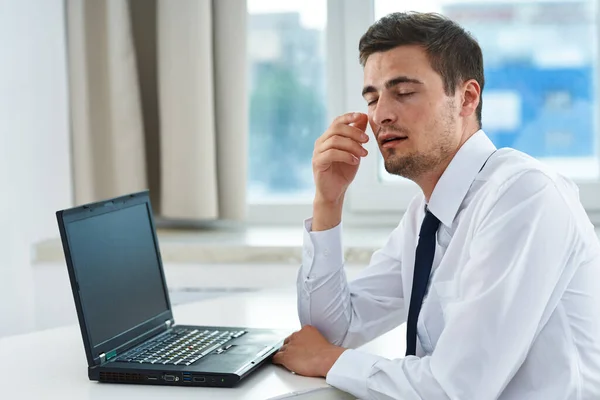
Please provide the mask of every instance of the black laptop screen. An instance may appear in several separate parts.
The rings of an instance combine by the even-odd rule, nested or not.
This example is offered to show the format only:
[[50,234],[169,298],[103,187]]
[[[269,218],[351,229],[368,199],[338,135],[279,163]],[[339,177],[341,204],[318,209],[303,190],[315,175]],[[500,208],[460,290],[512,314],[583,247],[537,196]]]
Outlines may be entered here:
[[73,265],[76,271],[82,305],[84,312],[92,346],[96,346],[168,310],[168,306],[164,288],[147,207],[145,203],[68,223],[66,226]]

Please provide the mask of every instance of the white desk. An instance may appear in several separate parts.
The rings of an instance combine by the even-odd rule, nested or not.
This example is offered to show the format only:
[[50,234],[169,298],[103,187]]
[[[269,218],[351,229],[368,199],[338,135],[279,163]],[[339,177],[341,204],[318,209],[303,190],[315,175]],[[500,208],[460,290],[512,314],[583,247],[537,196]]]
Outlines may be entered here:
[[[270,364],[265,365],[245,379],[235,388],[218,388],[178,387],[96,383],[88,380],[86,359],[78,325],[4,338],[0,342],[0,398],[4,400],[15,399],[209,399],[237,399],[260,400],[298,390],[327,386],[324,379],[310,378],[294,375],[281,367]],[[288,329],[296,331],[299,327],[296,309],[295,289],[261,292],[218,298],[173,308],[176,324],[197,324]],[[392,358],[404,356],[405,329],[403,325],[362,348],[366,351]]]

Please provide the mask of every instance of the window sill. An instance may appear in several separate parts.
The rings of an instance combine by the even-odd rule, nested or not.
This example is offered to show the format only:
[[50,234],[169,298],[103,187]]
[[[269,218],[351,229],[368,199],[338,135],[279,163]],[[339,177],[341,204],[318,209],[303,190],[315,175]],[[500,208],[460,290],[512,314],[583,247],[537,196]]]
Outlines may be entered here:
[[[163,263],[167,264],[176,263],[226,264],[245,263],[295,264],[301,263],[302,243],[302,227],[268,226],[270,227],[252,227],[244,229],[181,230],[169,229],[157,229]],[[344,228],[344,248],[346,262],[352,264],[367,264],[373,252],[384,244],[393,228]],[[34,246],[33,263],[65,262],[60,238],[55,238],[40,242]]]
[[[247,264],[255,263],[272,264],[300,264],[302,254],[302,229],[295,226],[270,226],[266,227],[251,227],[244,229],[218,229],[204,230],[158,229],[158,234],[163,264]],[[389,227],[357,228],[344,226],[343,240],[345,259],[348,264],[367,264],[373,252],[384,245],[393,228]],[[60,239],[56,238],[43,241],[34,246],[33,263],[42,263],[65,262]],[[600,237],[600,227],[595,230]]]

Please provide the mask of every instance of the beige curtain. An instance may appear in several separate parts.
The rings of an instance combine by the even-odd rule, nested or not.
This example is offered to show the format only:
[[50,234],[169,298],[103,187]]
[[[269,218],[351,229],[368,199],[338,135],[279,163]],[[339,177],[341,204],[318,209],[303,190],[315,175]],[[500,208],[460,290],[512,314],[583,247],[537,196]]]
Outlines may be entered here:
[[247,151],[246,40],[246,0],[67,0],[68,42],[75,200],[79,204],[150,188],[154,210],[161,217],[178,220],[242,220],[245,215]]

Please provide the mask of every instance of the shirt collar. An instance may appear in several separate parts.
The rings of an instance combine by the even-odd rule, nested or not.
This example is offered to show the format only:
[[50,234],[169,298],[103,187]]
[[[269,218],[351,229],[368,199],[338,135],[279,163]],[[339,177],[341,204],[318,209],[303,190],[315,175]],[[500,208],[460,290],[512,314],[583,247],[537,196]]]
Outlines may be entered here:
[[483,131],[479,130],[464,143],[453,158],[448,166],[440,178],[435,187],[427,207],[445,226],[450,228],[468,191],[479,172],[487,160],[496,149],[495,145],[491,141]]

